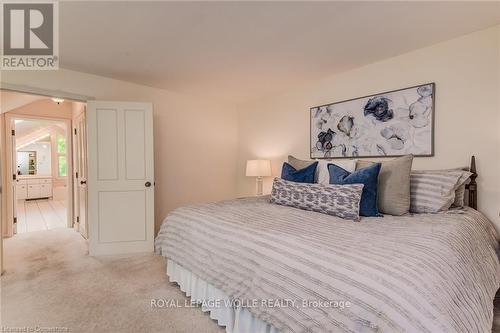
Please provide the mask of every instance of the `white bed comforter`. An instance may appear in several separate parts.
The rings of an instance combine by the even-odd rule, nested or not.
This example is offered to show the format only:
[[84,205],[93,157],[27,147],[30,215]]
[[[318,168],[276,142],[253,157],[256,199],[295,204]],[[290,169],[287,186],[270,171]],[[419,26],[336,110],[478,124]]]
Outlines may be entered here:
[[480,213],[471,209],[440,214],[423,214],[402,217],[364,218],[357,223],[318,213],[270,204],[267,198],[250,198],[180,208],[172,212],[164,221],[156,241],[156,251],[186,268],[242,304],[255,316],[284,332],[490,332],[493,314],[493,299],[499,285],[500,273],[496,235],[492,224]]

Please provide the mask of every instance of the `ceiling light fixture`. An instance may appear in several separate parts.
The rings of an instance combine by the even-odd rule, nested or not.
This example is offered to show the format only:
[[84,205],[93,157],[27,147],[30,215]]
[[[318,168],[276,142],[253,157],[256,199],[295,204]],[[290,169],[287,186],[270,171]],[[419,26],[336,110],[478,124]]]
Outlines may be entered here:
[[52,101],[53,101],[58,104],[59,104],[64,102],[64,99],[60,98],[58,98],[54,97],[53,99],[52,97]]

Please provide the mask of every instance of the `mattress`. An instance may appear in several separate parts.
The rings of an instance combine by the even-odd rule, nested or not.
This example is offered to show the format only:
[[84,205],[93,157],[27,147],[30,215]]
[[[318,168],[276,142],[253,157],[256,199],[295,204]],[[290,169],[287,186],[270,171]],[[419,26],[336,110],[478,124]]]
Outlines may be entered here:
[[420,214],[397,217],[389,216],[363,219],[358,223],[318,213],[270,204],[267,197],[242,199],[183,207],[173,211],[163,222],[155,243],[156,251],[204,281],[251,314],[255,318],[282,332],[486,332],[491,330],[493,314],[493,299],[499,284],[500,266],[497,254],[498,244],[493,226],[482,214],[472,209],[454,210],[439,214]]

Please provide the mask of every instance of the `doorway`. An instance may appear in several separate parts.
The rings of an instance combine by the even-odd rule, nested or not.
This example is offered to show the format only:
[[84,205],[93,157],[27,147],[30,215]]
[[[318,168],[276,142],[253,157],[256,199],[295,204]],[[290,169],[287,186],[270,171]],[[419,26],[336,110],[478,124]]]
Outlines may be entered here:
[[68,191],[69,182],[68,157],[68,132],[67,123],[62,120],[56,120],[29,118],[14,115],[13,119],[15,150],[12,156],[15,169],[15,176],[14,221],[13,230],[15,234],[61,228],[70,226],[68,203],[70,199]]
[[[66,140],[66,163],[69,177],[67,181],[67,226],[77,230],[86,239],[90,255],[118,254],[154,251],[154,185],[153,122],[153,104],[145,102],[97,101],[89,98],[72,101],[47,96],[50,92],[34,88],[13,88],[7,93],[24,95],[23,99],[5,104],[5,99],[2,95],[0,128],[6,132],[0,138],[2,142],[2,169],[6,172],[1,176],[6,195],[2,199],[2,231],[4,237],[12,237],[17,226],[17,174],[18,168],[16,148],[15,119],[20,117],[50,120],[63,120],[67,123]],[[35,155],[28,152],[20,158],[27,159],[27,167],[23,166],[24,172],[30,173],[29,164],[35,163]],[[41,98],[46,103],[53,103],[50,111],[31,105]],[[19,101],[23,106],[27,101],[32,107],[28,110],[6,110],[6,104],[13,109],[19,108]],[[67,110],[54,113],[55,106],[67,105],[68,102],[72,106]],[[26,98],[32,92],[41,94]],[[73,96],[77,95],[63,93],[62,96]]]
[[73,136],[73,177],[73,214],[74,228],[86,239],[88,239],[87,200],[87,137],[86,114],[86,103],[75,103],[75,108],[73,114],[73,119],[72,123],[73,128],[72,132]]
[[5,148],[2,158],[5,172],[3,181],[5,190],[4,206],[6,210],[3,221],[2,231],[5,238],[30,232],[45,231],[60,228],[73,228],[87,240],[88,235],[86,223],[87,196],[86,191],[86,148],[85,103],[57,98],[2,90],[2,115],[5,131],[5,136],[2,144]]

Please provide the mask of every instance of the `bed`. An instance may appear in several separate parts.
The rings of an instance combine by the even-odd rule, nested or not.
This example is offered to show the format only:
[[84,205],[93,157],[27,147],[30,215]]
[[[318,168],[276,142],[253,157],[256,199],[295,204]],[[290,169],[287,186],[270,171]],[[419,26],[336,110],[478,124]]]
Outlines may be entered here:
[[[174,210],[164,221],[155,243],[156,251],[167,258],[167,275],[196,303],[230,333],[271,332],[491,332],[494,297],[500,282],[497,235],[490,221],[474,208],[453,209],[442,213],[364,218],[358,223],[319,213],[271,204],[265,196],[189,206]],[[475,183],[469,186],[469,202],[476,204]]]

